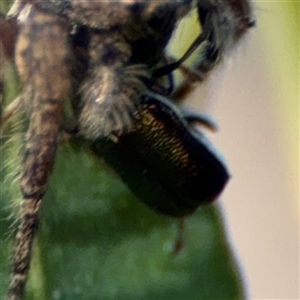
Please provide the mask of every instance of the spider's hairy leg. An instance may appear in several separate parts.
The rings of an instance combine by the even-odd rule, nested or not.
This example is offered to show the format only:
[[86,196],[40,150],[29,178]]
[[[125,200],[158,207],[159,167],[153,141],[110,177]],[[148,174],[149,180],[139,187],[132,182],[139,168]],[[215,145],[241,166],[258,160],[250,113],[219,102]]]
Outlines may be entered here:
[[21,173],[21,190],[23,199],[20,214],[19,226],[17,231],[15,249],[13,258],[12,275],[8,294],[8,298],[12,300],[23,299],[26,280],[30,264],[33,241],[37,231],[39,206],[44,195],[52,168],[56,150],[56,143],[63,111],[63,101],[70,88],[69,79],[68,46],[67,33],[61,20],[54,15],[40,12],[28,5],[24,14],[19,37],[16,46],[16,62],[23,87],[23,98],[28,109],[29,121],[23,153],[23,163]]
[[139,77],[147,76],[146,71],[142,65],[129,64],[132,53],[131,47],[124,38],[121,33],[109,30],[105,32],[90,31],[89,57],[90,65],[88,75],[81,88],[82,104],[79,119],[79,125],[81,134],[90,139],[96,139],[100,137],[111,137],[130,130],[132,123],[132,114],[134,113],[139,102],[139,97],[146,88]]
[[[250,28],[255,25],[254,17],[252,11],[251,3],[247,0],[218,1],[212,0],[196,0],[196,10],[199,24],[201,29],[198,35],[188,49],[177,59],[172,57],[168,57],[168,64],[157,69],[154,73],[154,77],[161,77],[178,69],[183,76],[183,80],[177,84],[176,88],[171,91],[173,97],[176,101],[186,99],[186,97],[197,85],[194,84],[204,81],[208,77],[210,73],[232,50],[236,48],[237,43],[243,38]],[[195,53],[192,63],[186,61]]]

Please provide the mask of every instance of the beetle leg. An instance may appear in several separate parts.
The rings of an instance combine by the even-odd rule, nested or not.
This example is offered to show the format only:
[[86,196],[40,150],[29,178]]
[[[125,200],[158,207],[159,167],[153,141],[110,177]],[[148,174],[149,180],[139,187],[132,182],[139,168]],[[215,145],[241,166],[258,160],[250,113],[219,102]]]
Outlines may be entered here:
[[180,111],[183,117],[188,123],[190,125],[198,124],[214,132],[218,130],[218,126],[214,119],[209,115],[201,111],[197,110],[194,109],[186,105],[181,104],[183,105],[180,105]]
[[185,218],[180,218],[176,221],[177,229],[177,233],[172,249],[172,254],[175,255],[179,254],[182,249],[184,245],[185,227]]

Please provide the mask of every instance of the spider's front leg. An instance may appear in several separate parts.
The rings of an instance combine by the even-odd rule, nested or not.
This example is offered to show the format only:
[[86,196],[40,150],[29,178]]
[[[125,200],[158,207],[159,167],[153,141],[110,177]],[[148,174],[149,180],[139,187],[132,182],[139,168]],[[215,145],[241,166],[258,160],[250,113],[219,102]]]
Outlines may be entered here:
[[63,101],[70,88],[69,77],[68,46],[67,34],[64,23],[56,16],[38,11],[31,5],[26,5],[19,15],[21,26],[20,34],[16,46],[16,62],[23,87],[23,94],[22,98],[25,103],[24,107],[28,108],[29,121],[23,153],[23,163],[21,173],[21,189],[23,200],[20,215],[20,222],[16,237],[15,251],[13,258],[12,275],[8,295],[9,299],[18,300],[23,299],[27,275],[30,265],[33,240],[37,232],[39,207],[47,186],[55,158],[57,138],[61,122],[63,110]]

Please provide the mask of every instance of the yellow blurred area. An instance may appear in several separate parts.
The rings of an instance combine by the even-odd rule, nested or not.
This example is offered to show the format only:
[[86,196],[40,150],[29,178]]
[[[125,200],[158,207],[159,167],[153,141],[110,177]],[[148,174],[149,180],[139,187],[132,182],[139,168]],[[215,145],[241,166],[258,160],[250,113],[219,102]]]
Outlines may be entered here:
[[256,1],[254,5],[258,24],[233,57],[232,68],[226,72],[218,103],[215,107],[214,114],[222,130],[214,139],[219,149],[224,153],[233,174],[232,180],[223,196],[223,201],[233,244],[241,261],[248,287],[249,299],[299,299],[299,127],[299,2],[271,1]]
[[[259,19],[259,26],[264,29],[261,32],[261,39],[263,39],[265,46],[262,50],[267,60],[266,64],[269,66],[269,74],[274,95],[274,112],[276,116],[278,124],[284,123],[283,130],[278,132],[283,143],[287,145],[284,149],[286,150],[285,156],[291,172],[293,173],[295,194],[299,196],[299,169],[294,167],[299,165],[299,74],[299,47],[300,33],[299,29],[300,1],[287,1],[269,2],[257,1],[257,8],[263,17]],[[295,211],[299,212],[298,207],[299,203],[295,203]]]
[[[232,57],[230,67],[223,74],[223,81],[221,85],[218,76],[214,74],[211,78],[202,84],[189,100],[190,104],[200,109],[211,111],[211,106],[214,106],[213,114],[221,129],[219,133],[211,137],[226,158],[232,174],[232,179],[223,196],[224,215],[227,222],[231,240],[240,260],[248,290],[248,297],[252,299],[299,299],[299,121],[299,25],[300,1],[257,1],[253,3],[257,24]],[[183,27],[190,28],[188,32],[180,28],[174,41],[173,50],[179,58],[199,31],[196,25],[197,21],[194,15],[188,24]],[[211,95],[219,94],[217,105]],[[210,97],[210,106],[205,97]]]

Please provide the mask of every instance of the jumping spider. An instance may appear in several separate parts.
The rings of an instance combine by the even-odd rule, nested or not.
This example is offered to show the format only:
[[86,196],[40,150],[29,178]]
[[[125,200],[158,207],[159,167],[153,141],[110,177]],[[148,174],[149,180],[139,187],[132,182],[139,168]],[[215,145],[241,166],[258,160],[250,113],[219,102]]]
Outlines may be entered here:
[[[39,208],[47,186],[55,158],[58,137],[62,131],[66,131],[75,139],[83,138],[92,142],[92,148],[97,155],[103,155],[133,190],[138,195],[149,205],[162,213],[178,217],[192,213],[201,204],[211,202],[221,193],[229,177],[224,164],[201,133],[194,128],[195,121],[213,128],[212,123],[200,114],[184,110],[172,103],[182,98],[181,94],[187,94],[194,81],[202,81],[213,68],[253,24],[250,6],[247,0],[227,0],[143,1],[131,0],[124,1],[38,0],[16,0],[7,16],[18,22],[19,32],[15,47],[15,60],[23,90],[18,102],[20,109],[26,113],[29,120],[23,152],[23,162],[20,179],[23,201],[13,260],[12,276],[8,294],[8,299],[23,299],[27,274],[30,266],[32,244],[37,231]],[[168,55],[167,47],[179,21],[194,9],[197,10],[202,31],[180,60],[174,62]],[[135,182],[146,167],[148,171],[146,180],[151,187],[158,186],[157,194],[138,189],[126,176],[127,172],[133,172]],[[72,128],[65,128],[65,107],[70,100],[72,109]],[[192,69],[183,67],[184,62],[193,52],[199,50],[199,56]],[[185,73],[182,84],[174,86],[172,73],[176,68]],[[127,161],[123,154],[124,149],[138,158],[135,166]]]

